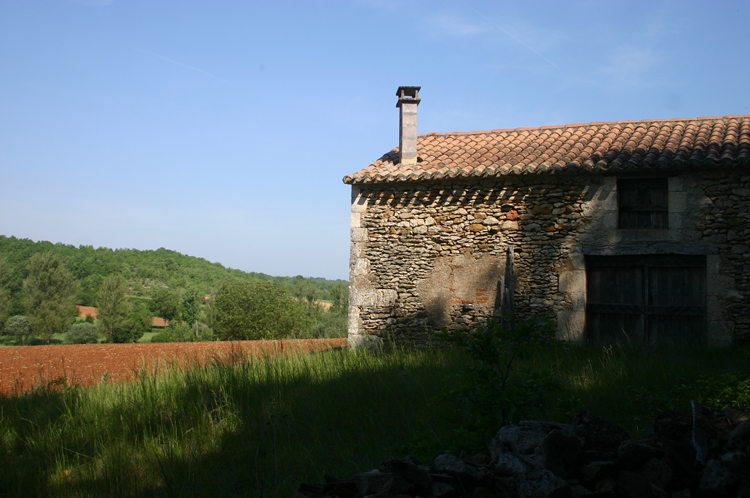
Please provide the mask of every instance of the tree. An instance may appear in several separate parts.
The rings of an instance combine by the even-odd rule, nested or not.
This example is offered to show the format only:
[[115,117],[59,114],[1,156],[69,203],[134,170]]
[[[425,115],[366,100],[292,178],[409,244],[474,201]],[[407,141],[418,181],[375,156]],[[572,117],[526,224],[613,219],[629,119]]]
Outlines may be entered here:
[[98,313],[97,318],[108,342],[121,342],[116,340],[126,330],[126,319],[130,311],[130,306],[126,298],[126,283],[124,278],[120,275],[110,275],[103,280],[100,285],[97,294],[97,301]]
[[22,345],[27,343],[31,334],[31,330],[28,318],[22,315],[11,316],[6,322],[4,330],[5,334],[14,338],[16,343],[17,344]]
[[65,344],[97,344],[100,337],[100,331],[98,327],[92,323],[83,322],[74,324],[69,328],[65,335],[64,340]]
[[162,289],[156,289],[151,293],[152,301],[151,309],[154,314],[168,321],[170,321],[177,318],[179,313],[179,296],[170,290],[161,288]]
[[73,305],[77,287],[77,283],[70,272],[66,268],[61,257],[51,251],[43,253],[38,253],[30,258],[29,273],[26,282],[27,297],[26,304],[27,314],[33,332],[40,335],[48,344],[53,334],[63,333],[74,320],[75,314]]
[[203,299],[198,291],[194,289],[188,289],[183,295],[182,301],[181,316],[183,320],[191,327],[197,322],[201,311],[201,303]]
[[123,332],[114,338],[114,342],[137,342],[146,332],[150,332],[152,328],[152,314],[148,308],[142,300],[136,300],[128,317]]
[[310,319],[304,309],[304,305],[296,301],[282,288],[270,283],[261,282],[257,283],[243,283],[231,285],[223,289],[216,299],[214,319],[215,334],[222,340],[246,340],[277,339],[301,336],[309,328]]
[[10,299],[11,299],[9,287],[12,272],[12,268],[9,266],[5,257],[0,257],[0,321],[4,318],[10,304]]
[[339,282],[332,286],[330,292],[333,298],[333,303],[330,311],[344,314],[348,312],[348,305],[349,291],[348,286],[343,283]]

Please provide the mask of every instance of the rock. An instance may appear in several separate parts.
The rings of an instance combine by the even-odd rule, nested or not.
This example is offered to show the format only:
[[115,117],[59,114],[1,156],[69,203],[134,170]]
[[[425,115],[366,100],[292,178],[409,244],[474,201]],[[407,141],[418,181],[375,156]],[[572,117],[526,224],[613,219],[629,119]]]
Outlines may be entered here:
[[657,415],[654,427],[654,432],[657,437],[674,441],[680,441],[686,438],[692,429],[692,417],[688,412],[668,411]]
[[583,440],[584,449],[602,452],[616,452],[620,444],[625,440],[630,439],[630,435],[620,426],[604,419],[591,412],[585,410],[574,415],[572,423],[575,434]]
[[449,472],[462,480],[466,478],[473,479],[477,481],[481,481],[483,476],[483,472],[476,467],[465,462],[459,458],[454,456],[449,453],[446,453],[435,458],[435,469],[444,472]]
[[595,493],[587,488],[579,484],[571,485],[571,494],[572,498],[579,498],[592,497]]
[[670,466],[662,460],[657,458],[652,458],[642,468],[641,473],[649,482],[663,489],[670,489],[673,485],[675,476]]
[[633,472],[627,471],[621,471],[618,475],[616,487],[626,496],[629,498],[653,498],[653,493],[650,482],[643,476]]
[[503,477],[510,477],[533,470],[529,465],[521,460],[516,456],[510,453],[503,453],[498,456],[493,470],[496,475]]
[[697,496],[701,498],[717,498],[730,496],[735,492],[737,483],[735,478],[732,474],[719,460],[711,459],[706,464],[697,491]]
[[509,425],[502,428],[498,432],[496,436],[488,445],[493,460],[497,458],[500,454],[508,452],[525,455],[533,454],[540,445],[546,436],[553,430],[562,430],[569,426],[560,423],[537,421],[523,421],[516,425]]
[[654,458],[660,458],[665,454],[658,440],[647,439],[645,440],[626,440],[621,443],[617,451],[617,463],[621,468],[629,470],[639,469],[649,461]]
[[409,484],[403,478],[392,473],[384,473],[377,469],[361,474],[355,475],[353,480],[356,485],[359,492],[362,496],[367,496],[383,492],[387,492],[393,495],[403,493],[408,490]]
[[543,466],[561,478],[567,478],[578,466],[578,455],[582,446],[582,442],[577,436],[558,430],[553,430],[547,435],[539,446],[543,459]]
[[490,465],[491,461],[490,457],[488,455],[479,453],[474,455],[470,455],[466,452],[461,452],[459,458],[466,463],[472,465],[476,467],[486,467]]
[[404,479],[414,487],[421,491],[427,491],[432,480],[428,467],[422,466],[418,460],[413,458],[408,457],[403,459],[391,459],[383,463],[379,468],[381,472],[394,474]]
[[456,498],[460,495],[453,487],[446,483],[440,482],[432,482],[430,487],[430,491],[429,498]]
[[572,494],[571,489],[567,482],[545,469],[530,472],[520,475],[516,478],[517,498],[569,498]]
[[580,472],[583,477],[591,481],[597,481],[614,475],[616,469],[613,461],[595,461],[581,467]]
[[727,443],[723,451],[727,452],[746,451],[750,450],[750,420],[746,420],[735,427],[729,434]]

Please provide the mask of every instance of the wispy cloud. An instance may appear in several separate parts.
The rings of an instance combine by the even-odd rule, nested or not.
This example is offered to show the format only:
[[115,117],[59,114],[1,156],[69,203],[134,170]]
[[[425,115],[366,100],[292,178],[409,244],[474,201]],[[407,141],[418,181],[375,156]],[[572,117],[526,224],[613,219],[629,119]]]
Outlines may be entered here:
[[231,82],[225,79],[204,70],[197,68],[155,53],[133,47],[130,48],[134,50],[151,56],[156,57],[163,60],[182,67],[195,71],[227,83],[231,84]]
[[490,18],[478,10],[462,0],[459,0],[459,2],[489,23],[493,26],[498,29],[518,43],[556,68],[562,70],[559,66],[553,62],[519,38],[509,32]]

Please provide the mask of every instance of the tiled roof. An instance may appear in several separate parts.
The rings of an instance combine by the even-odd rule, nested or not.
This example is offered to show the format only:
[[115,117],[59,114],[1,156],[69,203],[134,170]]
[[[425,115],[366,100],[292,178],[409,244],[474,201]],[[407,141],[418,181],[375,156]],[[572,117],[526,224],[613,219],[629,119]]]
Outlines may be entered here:
[[676,170],[704,166],[750,165],[750,115],[688,119],[601,122],[532,128],[420,135],[418,139],[418,164],[400,166],[398,158],[398,149],[394,149],[366,168],[343,179],[348,184],[399,182],[464,178],[488,178],[512,175]]
[[90,315],[96,319],[98,312],[97,308],[88,306],[76,305],[75,309],[79,317],[85,317],[86,315]]

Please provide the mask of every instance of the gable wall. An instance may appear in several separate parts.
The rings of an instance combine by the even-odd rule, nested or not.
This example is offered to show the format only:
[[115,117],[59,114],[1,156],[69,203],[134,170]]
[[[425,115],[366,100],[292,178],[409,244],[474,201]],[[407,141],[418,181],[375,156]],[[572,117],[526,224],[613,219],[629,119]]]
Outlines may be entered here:
[[750,294],[750,176],[723,171],[711,175],[691,173],[669,178],[669,230],[617,230],[616,177],[599,175],[582,176],[508,177],[503,179],[424,184],[410,183],[354,186],[352,190],[352,241],[350,267],[350,311],[349,334],[351,344],[388,336],[428,345],[431,333],[441,328],[472,329],[481,326],[494,312],[505,269],[507,246],[514,245],[516,279],[515,302],[516,314],[524,318],[534,315],[556,320],[559,338],[582,341],[585,312],[585,254],[627,254],[664,253],[702,254],[707,255],[709,335],[713,345],[730,343],[735,335],[750,339],[750,313],[742,297]]

